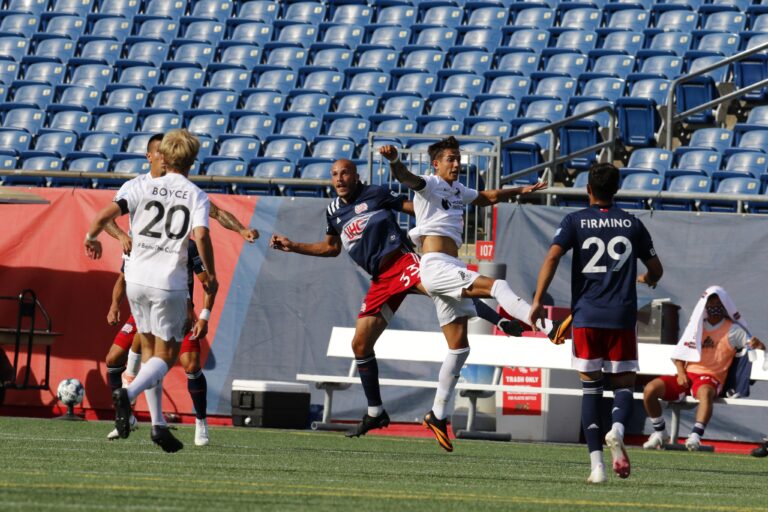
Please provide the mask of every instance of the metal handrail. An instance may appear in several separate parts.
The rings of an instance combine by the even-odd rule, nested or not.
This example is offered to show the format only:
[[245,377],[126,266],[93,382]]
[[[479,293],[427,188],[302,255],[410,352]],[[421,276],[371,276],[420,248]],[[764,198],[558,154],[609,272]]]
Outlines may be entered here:
[[[505,176],[499,180],[501,186],[519,177],[527,175],[540,170],[549,169],[548,178],[549,186],[554,185],[554,169],[559,165],[579,156],[607,148],[609,161],[612,161],[615,142],[616,118],[616,112],[614,106],[609,104],[598,108],[577,114],[549,124],[526,133],[517,135],[502,141],[502,151],[504,147],[542,133],[551,132],[552,138],[548,152],[549,160],[535,166]],[[556,153],[559,140],[559,129],[576,121],[593,116],[603,112],[608,112],[610,119],[608,126],[608,139],[593,145],[558,157]],[[547,204],[551,204],[551,197],[548,196]],[[499,170],[502,165],[499,160]]]
[[672,150],[673,128],[673,124],[677,121],[684,119],[691,115],[708,109],[714,106],[739,97],[755,89],[763,87],[764,82],[768,84],[768,80],[764,80],[733,92],[727,95],[679,114],[674,114],[674,102],[677,86],[726,65],[743,60],[747,57],[763,51],[768,50],[768,42],[726,58],[703,68],[693,73],[689,73],[673,80],[667,94],[666,126],[665,149]]

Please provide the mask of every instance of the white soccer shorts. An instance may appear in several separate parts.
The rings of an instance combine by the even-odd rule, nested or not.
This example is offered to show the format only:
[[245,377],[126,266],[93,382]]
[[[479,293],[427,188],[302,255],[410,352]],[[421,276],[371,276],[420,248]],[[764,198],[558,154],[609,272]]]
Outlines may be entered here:
[[173,340],[180,343],[185,335],[185,328],[187,320],[187,290],[164,290],[128,282],[126,286],[126,292],[135,321],[139,333],[150,333],[166,341]]
[[422,283],[434,301],[440,326],[446,325],[461,317],[472,317],[477,316],[473,300],[462,296],[462,291],[470,286],[481,275],[476,272],[467,269],[466,264],[460,259],[441,253],[427,253],[420,258],[420,275]]

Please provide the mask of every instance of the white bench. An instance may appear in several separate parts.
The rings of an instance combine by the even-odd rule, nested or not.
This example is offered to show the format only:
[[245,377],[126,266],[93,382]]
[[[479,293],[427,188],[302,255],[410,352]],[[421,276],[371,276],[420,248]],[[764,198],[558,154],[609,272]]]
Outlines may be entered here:
[[[477,397],[490,396],[496,392],[510,392],[530,394],[547,394],[581,396],[581,389],[501,385],[500,381],[501,367],[528,367],[559,370],[571,370],[571,339],[559,346],[552,344],[547,338],[529,337],[513,337],[469,334],[471,350],[467,364],[484,365],[496,368],[493,384],[461,383],[457,384],[457,392],[468,397],[470,402],[466,431],[457,431],[457,437],[508,438],[508,435],[476,435],[472,433],[476,410]],[[447,350],[445,338],[441,332],[390,330],[384,331],[374,348],[378,360],[442,363]],[[327,356],[351,359],[349,371],[347,376],[298,374],[296,380],[314,383],[315,387],[325,391],[323,422],[314,424],[312,428],[336,430],[344,427],[331,423],[334,391],[347,389],[353,384],[359,384],[351,343],[354,333],[354,328],[333,327],[327,351]],[[672,345],[648,344],[640,343],[639,347],[640,375],[661,375],[674,374],[676,370],[671,360]],[[419,379],[402,379],[380,378],[380,385],[431,388],[436,389],[438,382]],[[676,441],[679,428],[679,411],[688,404],[698,403],[695,399],[688,397],[682,402],[671,404],[672,413],[671,432]],[[764,407],[768,407],[768,401],[736,398],[718,399],[716,403]],[[758,357],[758,364],[754,364],[751,376],[753,380],[768,380],[768,372],[762,370],[762,352]],[[642,399],[642,393],[634,393],[635,398]],[[612,396],[611,392],[606,391],[605,396]]]

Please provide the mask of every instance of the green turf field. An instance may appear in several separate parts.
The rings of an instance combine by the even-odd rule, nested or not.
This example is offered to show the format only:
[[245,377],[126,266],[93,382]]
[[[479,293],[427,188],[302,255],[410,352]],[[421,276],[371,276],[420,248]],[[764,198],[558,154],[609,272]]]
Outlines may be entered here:
[[588,462],[584,446],[456,441],[454,454],[444,453],[433,440],[376,436],[348,440],[341,434],[251,429],[211,428],[211,446],[199,449],[192,444],[193,426],[181,426],[176,433],[187,446],[177,454],[165,454],[149,441],[149,429],[145,424],[127,440],[108,442],[104,436],[113,426],[105,422],[74,423],[51,420],[0,418],[0,510],[136,510],[179,511],[267,510],[358,511],[405,510],[467,511],[482,510],[649,510],[733,511],[768,510],[768,460],[733,455],[629,450],[634,469],[630,479],[621,481],[611,476],[607,485],[587,486]]

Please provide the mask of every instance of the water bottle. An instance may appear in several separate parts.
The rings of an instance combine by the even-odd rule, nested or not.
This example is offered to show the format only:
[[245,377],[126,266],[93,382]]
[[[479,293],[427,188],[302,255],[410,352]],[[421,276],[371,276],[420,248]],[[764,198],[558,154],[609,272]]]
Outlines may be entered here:
[[[752,363],[754,363],[757,359],[757,354],[755,350],[750,346],[747,346],[747,354],[748,360]],[[765,367],[765,363],[764,361],[764,365]]]

